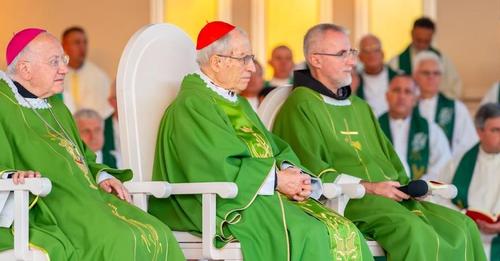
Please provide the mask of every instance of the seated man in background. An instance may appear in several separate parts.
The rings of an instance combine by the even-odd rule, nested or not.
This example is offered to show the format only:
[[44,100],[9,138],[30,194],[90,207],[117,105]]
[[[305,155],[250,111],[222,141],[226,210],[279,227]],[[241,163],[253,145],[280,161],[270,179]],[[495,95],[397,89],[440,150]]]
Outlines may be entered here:
[[271,54],[271,59],[267,62],[273,69],[273,78],[270,80],[265,82],[265,88],[272,87],[273,88],[291,84],[292,80],[294,65],[292,50],[287,46],[281,45],[274,48]]
[[109,117],[104,119],[104,143],[103,150],[112,152],[116,159],[116,164],[118,168],[122,167],[121,146],[120,141],[119,116],[116,93],[116,80],[114,80],[110,88],[110,92],[108,98],[109,103],[113,109],[112,113]]
[[[167,226],[155,218],[129,203],[130,197],[121,182],[132,179],[131,170],[117,170],[95,162],[95,154],[87,149],[80,137],[71,113],[56,94],[63,92],[63,81],[67,71],[68,57],[55,37],[42,29],[30,28],[16,33],[7,45],[7,75],[0,71],[0,172],[4,178],[13,178],[14,184],[20,179],[34,176],[33,171],[49,178],[52,183],[52,190],[47,196],[33,201],[29,214],[29,225],[30,245],[46,253],[48,259],[77,261],[114,260],[118,261],[129,260],[185,260],[178,244]],[[12,218],[2,223],[0,230],[0,251],[13,248]]]
[[447,139],[442,130],[437,124],[428,121],[420,116],[418,108],[415,107],[418,99],[418,88],[411,77],[412,76],[400,75],[393,78],[387,91],[386,96],[389,107],[388,111],[379,117],[380,127],[393,145],[395,150],[404,166],[406,174],[412,179],[438,180],[440,174],[443,169],[451,159],[451,152],[448,144]]
[[107,150],[103,150],[104,140],[104,136],[103,121],[99,114],[95,111],[90,109],[83,109],[78,111],[74,114],[74,118],[81,138],[90,150],[92,150],[96,155],[96,163],[103,163],[109,167],[116,168],[116,158],[112,151]]
[[434,53],[441,58],[440,59],[443,64],[443,73],[442,77],[443,79],[440,83],[439,90],[444,93],[449,97],[456,98],[456,99],[460,98],[462,90],[462,84],[459,75],[450,59],[449,59],[441,52],[432,46],[431,46],[436,27],[433,21],[426,17],[421,17],[414,22],[411,34],[411,43],[404,51],[390,60],[389,64],[391,68],[397,71],[400,70],[407,74],[411,75],[415,69],[414,66],[414,59],[417,54],[422,51],[429,51]]
[[90,108],[98,112],[104,118],[108,117],[112,112],[112,107],[106,102],[106,97],[109,92],[110,80],[107,74],[98,66],[88,59],[88,40],[87,35],[83,28],[75,25],[64,30],[62,37],[62,45],[66,54],[69,56],[70,60],[68,66],[68,72],[64,84],[63,99],[66,105],[72,113],[84,108]]
[[258,111],[257,110],[263,97],[259,95],[261,94],[260,93],[264,87],[263,69],[259,62],[255,61],[254,60],[255,66],[255,72],[252,73],[246,89],[242,91],[240,95],[246,98],[249,103],[254,110],[254,111]]
[[402,185],[406,185],[409,179],[394,149],[383,133],[368,104],[358,97],[350,95],[351,70],[356,61],[357,50],[352,49],[345,28],[332,24],[320,24],[309,29],[304,38],[304,54],[310,70],[296,71],[294,75],[294,89],[278,113],[274,126],[274,132],[288,142],[303,164],[319,176],[325,182],[359,182],[365,187],[367,195],[360,199],[351,199],[345,210],[345,216],[354,222],[365,235],[377,241],[387,253],[388,260],[485,260],[478,230],[473,221],[458,212],[427,202],[422,202],[412,198],[398,189]]
[[384,54],[380,40],[375,35],[365,35],[360,41],[360,48],[359,59],[363,64],[362,69],[359,73],[360,82],[358,88],[355,92],[359,97],[367,101],[376,116],[379,116],[388,110],[387,100],[386,99],[385,94],[387,90],[391,79],[399,73],[384,64]]
[[[233,199],[218,199],[216,210],[217,218],[215,243],[218,248],[234,240],[239,240],[244,260],[373,260],[364,238],[350,221],[328,209],[315,200],[321,196],[322,190],[320,181],[299,168],[300,163],[288,145],[270,133],[264,126],[246,100],[237,95],[246,88],[251,75],[255,70],[251,47],[246,33],[239,28],[224,22],[216,21],[203,26],[197,38],[197,62],[200,67],[199,71],[185,76],[176,99],[168,107],[160,124],[153,170],[153,180],[165,180],[173,183],[184,182],[235,182],[238,187],[238,195]],[[199,196],[174,196],[167,199],[150,198],[149,211],[174,229],[200,234],[202,230],[202,204]]]
[[[467,152],[456,165],[456,169],[449,173],[445,173],[444,181],[453,183],[458,189],[458,194],[456,198],[452,200],[455,205],[450,206],[453,208],[478,210],[489,215],[498,215],[500,212],[500,177],[499,173],[500,165],[500,104],[496,103],[488,103],[480,107],[475,117],[475,122],[476,128],[479,138],[479,143]],[[497,217],[496,222],[490,223],[479,219],[475,219],[481,233],[485,249],[490,261],[500,261],[500,223]]]
[[442,80],[443,66],[439,57],[431,51],[421,51],[413,58],[413,77],[419,88],[420,94],[420,99],[418,105],[420,114],[430,122],[434,122],[441,127],[448,139],[450,146],[453,158],[458,159],[478,141],[477,135],[469,112],[465,105],[459,100],[448,98],[439,91],[439,85]]

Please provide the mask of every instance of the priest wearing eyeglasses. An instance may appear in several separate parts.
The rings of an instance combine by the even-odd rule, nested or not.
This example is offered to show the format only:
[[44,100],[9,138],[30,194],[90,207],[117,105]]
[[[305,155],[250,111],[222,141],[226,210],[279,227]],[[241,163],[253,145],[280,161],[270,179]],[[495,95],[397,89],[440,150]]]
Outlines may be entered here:
[[345,210],[345,216],[354,222],[365,235],[377,241],[387,253],[388,260],[485,260],[478,230],[475,224],[462,214],[431,203],[419,201],[402,192],[397,188],[408,183],[409,179],[393,147],[382,131],[369,105],[358,97],[350,95],[351,71],[356,61],[356,51],[351,48],[349,38],[344,28],[333,24],[320,24],[309,29],[304,38],[304,53],[309,70],[294,72],[294,89],[283,105],[277,116],[273,131],[289,143],[304,165],[315,173],[325,182],[350,183],[359,182],[365,187],[367,193],[363,198],[350,200]]
[[[248,102],[237,94],[245,89],[252,73],[255,69],[251,47],[246,33],[239,28],[224,22],[217,21],[206,24],[197,37],[197,61],[201,70],[185,76],[181,85],[179,94],[166,111],[160,125],[157,142],[153,179],[174,182],[236,182],[239,194],[233,199],[217,199],[217,230],[214,242],[218,248],[236,239],[240,242],[244,260],[373,260],[372,256],[362,236],[350,221],[328,209],[315,200],[322,194],[320,181],[304,169],[289,146],[266,129]],[[149,211],[176,230],[198,233],[202,232],[201,201],[200,196],[174,196],[168,199],[150,199]]]
[[[7,45],[7,73],[0,72],[0,173],[3,178],[12,178],[14,183],[22,183],[24,179],[45,176],[52,181],[52,192],[45,197],[32,199],[29,215],[30,246],[44,252],[49,260],[93,261],[98,260],[184,260],[184,257],[172,233],[167,226],[155,218],[129,203],[129,196],[121,181],[131,180],[132,174],[130,170],[117,170],[95,162],[96,156],[82,142],[71,114],[61,100],[54,95],[63,92],[63,82],[67,71],[68,59],[57,39],[45,30],[34,28],[29,28],[16,33]],[[13,248],[13,243],[11,210],[4,206],[0,221],[0,251]]]

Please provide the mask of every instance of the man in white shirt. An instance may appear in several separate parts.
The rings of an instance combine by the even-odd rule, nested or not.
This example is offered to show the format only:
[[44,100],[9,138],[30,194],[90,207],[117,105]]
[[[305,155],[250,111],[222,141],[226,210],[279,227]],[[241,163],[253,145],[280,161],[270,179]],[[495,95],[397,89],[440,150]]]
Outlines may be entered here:
[[379,122],[382,129],[386,135],[391,141],[399,157],[405,168],[407,175],[412,179],[437,180],[441,171],[451,158],[451,152],[445,135],[438,125],[421,117],[419,111],[415,106],[418,99],[418,90],[416,84],[410,76],[402,75],[393,77],[386,95],[389,108],[388,112],[379,117]]
[[422,51],[415,56],[413,60],[413,76],[419,88],[420,92],[419,110],[421,115],[428,120],[432,122],[436,122],[443,130],[449,142],[452,153],[452,157],[458,159],[479,140],[478,139],[472,120],[468,111],[464,104],[460,101],[448,98],[439,91],[439,86],[442,80],[443,66],[440,59],[435,53],[427,51]]
[[360,49],[359,58],[363,65],[359,75],[360,82],[356,93],[359,97],[367,101],[376,116],[379,116],[387,111],[388,107],[385,95],[389,85],[390,80],[399,73],[384,64],[384,54],[380,40],[375,36],[370,34],[363,37],[360,42]]
[[[480,142],[467,152],[458,163],[453,171],[444,173],[443,178],[444,182],[452,182],[458,189],[458,195],[453,201],[454,205],[449,202],[444,204],[453,208],[464,209],[474,209],[492,215],[498,215],[500,212],[500,176],[498,171],[500,168],[500,103],[487,103],[480,108],[477,113],[475,119],[475,123]],[[500,221],[492,224],[479,220],[475,220],[480,230],[486,253],[491,261],[500,261]]]
[[266,81],[266,87],[277,87],[285,85],[288,85],[292,83],[292,77],[294,66],[293,56],[292,51],[289,47],[284,45],[281,45],[274,48],[271,55],[271,59],[268,61],[269,65],[273,68],[273,77],[270,81]]
[[462,84],[457,71],[451,61],[442,53],[431,45],[436,28],[433,21],[426,17],[421,17],[414,22],[411,34],[412,41],[408,47],[401,53],[390,60],[389,65],[395,70],[401,70],[408,74],[412,74],[414,69],[413,62],[415,55],[422,51],[430,51],[439,56],[443,64],[442,79],[440,86],[440,90],[448,96],[454,98],[460,98],[462,89]]
[[112,109],[107,100],[107,96],[109,92],[110,81],[105,72],[93,63],[86,59],[88,47],[87,38],[84,30],[80,27],[70,27],[63,32],[62,39],[62,45],[65,52],[70,58],[68,66],[69,71],[65,76],[63,98],[64,102],[69,109],[73,113],[81,109],[92,109],[98,112],[103,119],[112,114]]
[[97,112],[89,109],[84,109],[77,111],[74,115],[75,121],[80,135],[86,146],[92,150],[96,155],[96,163],[103,163],[111,167],[116,168],[117,163],[116,158],[113,151],[103,151],[104,139],[104,124],[103,120]]

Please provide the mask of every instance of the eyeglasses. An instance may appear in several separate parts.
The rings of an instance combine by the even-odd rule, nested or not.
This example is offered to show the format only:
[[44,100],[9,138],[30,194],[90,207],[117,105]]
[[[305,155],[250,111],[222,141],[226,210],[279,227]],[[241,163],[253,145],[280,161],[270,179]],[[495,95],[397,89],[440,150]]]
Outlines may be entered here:
[[429,71],[423,70],[425,71],[419,71],[420,74],[427,77],[432,76],[441,76],[442,72],[441,74],[441,71]]
[[[52,67],[55,68],[59,68],[61,64],[68,65],[69,63],[69,59],[70,59],[68,55],[63,55],[59,56],[54,56],[47,62],[40,61],[43,63],[47,64]],[[22,62],[32,62],[27,60],[25,61]]]
[[45,62],[51,66],[51,67],[55,68],[59,68],[59,67],[61,64],[68,65],[70,59],[68,55],[64,55],[60,56],[56,56],[52,58],[47,62]]
[[336,53],[327,53],[317,52],[312,54],[315,55],[321,55],[338,57],[343,59],[347,59],[349,57],[354,58],[358,56],[359,52],[359,50],[355,49],[350,49],[348,50],[342,50]]
[[246,55],[242,57],[236,57],[228,55],[226,55],[216,54],[216,55],[221,57],[228,58],[232,59],[237,60],[240,62],[243,62],[244,65],[248,65],[250,62],[254,62],[255,56],[253,55]]

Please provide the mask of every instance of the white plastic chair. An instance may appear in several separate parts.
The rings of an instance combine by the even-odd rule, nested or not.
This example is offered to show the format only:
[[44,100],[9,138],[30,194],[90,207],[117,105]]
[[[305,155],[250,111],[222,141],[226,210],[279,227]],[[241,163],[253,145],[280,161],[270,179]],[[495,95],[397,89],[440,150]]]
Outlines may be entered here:
[[[275,118],[281,107],[288,97],[293,89],[291,85],[279,87],[269,93],[262,102],[259,107],[257,112],[262,121],[268,130],[272,130],[274,124]],[[326,202],[326,205],[340,214],[343,215],[348,202],[350,198],[362,198],[360,197],[349,197],[349,194],[344,194],[337,197],[326,197],[330,199]],[[368,245],[371,251],[374,256],[385,256],[385,252],[376,241],[367,241]],[[346,184],[342,186],[346,189],[348,189],[359,184]],[[326,184],[323,186],[331,186],[334,184]],[[328,193],[328,191],[324,194]]]
[[[144,210],[148,209],[146,197],[150,195],[162,198],[178,194],[202,194],[202,239],[185,232],[173,231],[187,259],[206,259],[241,260],[242,256],[239,242],[228,243],[223,249],[218,249],[212,244],[215,236],[215,223],[216,195],[225,198],[234,198],[238,192],[235,183],[203,183],[171,184],[167,182],[150,182],[156,143],[157,131],[161,119],[165,110],[177,94],[182,78],[188,73],[199,69],[195,62],[195,52],[194,45],[185,33],[173,25],[165,24],[156,24],[147,26],[139,30],[128,42],[120,61],[117,79],[117,95],[119,107],[120,123],[120,135],[123,159],[126,166],[134,171],[134,181],[125,183],[127,187],[134,196],[134,203]],[[348,194],[352,197],[361,197],[364,193],[363,186],[340,186],[333,184],[325,184],[325,197],[332,198],[341,195]]]
[[0,252],[0,260],[11,261],[17,260],[32,261],[48,261],[49,259],[43,251],[29,248],[29,193],[30,193],[36,196],[44,197],[51,191],[52,185],[48,178],[30,178],[25,180],[25,184],[14,185],[12,179],[0,180],[0,192],[14,192],[14,222],[13,226],[14,230],[14,249]]

